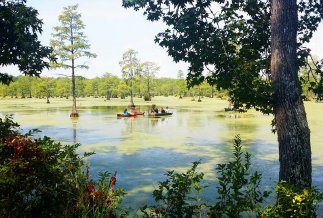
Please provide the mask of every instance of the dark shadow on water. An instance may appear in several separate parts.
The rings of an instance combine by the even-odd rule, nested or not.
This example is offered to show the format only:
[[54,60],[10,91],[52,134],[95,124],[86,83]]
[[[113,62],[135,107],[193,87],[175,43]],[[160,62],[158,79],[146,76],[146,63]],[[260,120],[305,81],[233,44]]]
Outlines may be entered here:
[[[153,189],[158,187],[158,181],[164,181],[166,178],[165,173],[170,170],[174,170],[177,172],[181,172],[185,171],[191,167],[193,162],[201,159],[202,165],[212,161],[217,158],[207,154],[203,157],[192,154],[180,154],[172,151],[172,149],[157,148],[149,149],[142,149],[141,152],[133,155],[115,154],[98,154],[88,158],[91,165],[91,169],[92,175],[96,175],[100,171],[104,171],[108,170],[111,172],[118,171],[117,180],[117,186],[125,189],[129,193],[124,200],[123,205],[126,206],[131,205],[133,209],[132,214],[143,204],[154,205],[152,194]],[[257,171],[262,174],[261,190],[271,190],[275,185],[278,179],[279,165],[278,160],[263,159],[265,152],[260,148],[253,150],[251,159],[252,163],[251,168],[251,172]],[[211,173],[215,176],[211,178],[205,178],[202,184],[210,186],[202,192],[203,201],[211,204],[215,204],[217,195],[216,188],[217,185],[215,169],[216,165],[212,165],[208,170],[201,167],[197,169],[207,174]],[[217,164],[228,162],[233,159],[232,150],[233,148],[232,141],[229,140],[220,146],[215,146],[214,152],[220,153],[227,158],[224,160],[220,158]],[[242,148],[245,152],[258,145],[262,141],[249,141],[242,143],[248,145]],[[322,179],[322,165],[314,169],[315,173],[319,173]],[[268,204],[275,202],[275,198],[267,198],[265,203]],[[319,185],[321,190],[322,186],[319,181],[313,180],[313,185]],[[202,149],[198,145],[196,149]],[[97,177],[92,178],[97,179]]]

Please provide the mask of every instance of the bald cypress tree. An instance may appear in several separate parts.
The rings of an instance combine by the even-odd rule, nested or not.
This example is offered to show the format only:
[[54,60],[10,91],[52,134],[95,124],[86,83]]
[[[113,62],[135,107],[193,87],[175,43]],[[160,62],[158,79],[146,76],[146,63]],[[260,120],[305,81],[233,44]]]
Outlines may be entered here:
[[72,73],[72,84],[73,104],[72,113],[69,115],[72,117],[78,117],[76,105],[75,80],[75,69],[88,69],[89,67],[84,63],[76,64],[76,60],[82,57],[95,58],[97,54],[89,52],[90,45],[86,39],[86,37],[82,31],[85,29],[85,26],[81,19],[81,14],[77,12],[78,5],[74,5],[72,6],[64,7],[63,13],[59,16],[59,20],[62,25],[54,27],[54,31],[55,31],[52,35],[51,45],[54,49],[53,54],[60,59],[56,62],[51,64],[51,68],[60,68],[71,69]]

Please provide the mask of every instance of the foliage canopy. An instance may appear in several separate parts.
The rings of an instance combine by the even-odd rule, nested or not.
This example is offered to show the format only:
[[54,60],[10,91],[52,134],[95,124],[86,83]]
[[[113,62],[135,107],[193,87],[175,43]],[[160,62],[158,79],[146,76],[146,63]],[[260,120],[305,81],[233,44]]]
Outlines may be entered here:
[[[218,89],[228,89],[233,101],[237,104],[245,103],[247,108],[253,107],[265,113],[272,113],[272,97],[273,93],[270,70],[271,46],[270,15],[271,2],[255,0],[248,1],[240,0],[236,1],[224,0],[199,0],[195,1],[189,0],[174,1],[166,0],[123,0],[123,7],[128,8],[132,7],[136,10],[144,9],[144,13],[150,21],[162,20],[168,27],[165,31],[157,34],[155,42],[167,49],[168,54],[177,62],[184,61],[190,64],[187,80],[190,87],[200,83],[206,79],[211,85],[216,84]],[[323,13],[323,7],[319,0],[311,0],[307,1],[301,0],[298,4],[299,19],[298,32],[298,59],[299,67],[306,65],[306,61],[310,54],[310,49],[303,47],[304,43],[308,42],[322,19]],[[320,95],[322,83],[317,76],[317,81],[311,84],[312,90]],[[322,62],[317,62],[316,73],[321,76]],[[207,70],[212,73],[204,77],[202,73]]]
[[[0,27],[1,31],[0,38],[0,66],[17,65],[20,72],[24,73],[26,75],[35,76],[39,76],[42,70],[49,67],[48,59],[54,62],[54,58],[50,56],[52,48],[41,45],[37,34],[42,34],[42,26],[43,22],[38,18],[38,11],[31,7],[25,6],[26,0],[9,0],[7,1],[0,1]],[[13,77],[10,75],[0,72],[0,82],[8,85],[12,81]]]

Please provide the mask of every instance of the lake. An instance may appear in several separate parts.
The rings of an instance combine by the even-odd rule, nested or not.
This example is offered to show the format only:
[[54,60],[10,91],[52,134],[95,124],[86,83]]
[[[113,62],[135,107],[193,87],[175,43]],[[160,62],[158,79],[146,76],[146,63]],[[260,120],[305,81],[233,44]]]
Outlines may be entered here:
[[[70,119],[72,100],[59,98],[51,99],[51,104],[46,104],[46,99],[12,99],[0,100],[0,111],[1,115],[12,113],[16,122],[20,124],[24,132],[37,127],[43,131],[36,136],[42,136],[46,135],[65,144],[81,143],[83,145],[77,150],[81,154],[92,151],[97,153],[89,158],[91,178],[98,179],[98,172],[103,171],[117,172],[117,186],[125,189],[128,194],[124,200],[124,205],[131,205],[134,211],[142,204],[152,201],[151,193],[158,184],[158,181],[165,181],[165,172],[172,170],[183,172],[190,168],[192,162],[201,160],[198,170],[205,173],[204,184],[210,185],[203,193],[204,200],[214,204],[216,196],[216,174],[215,169],[217,164],[226,162],[232,158],[233,140],[236,135],[240,134],[244,150],[252,154],[252,169],[261,172],[263,176],[262,188],[267,189],[273,187],[278,179],[279,168],[277,139],[276,135],[272,134],[270,124],[273,116],[263,115],[253,110],[244,113],[224,112],[224,107],[228,107],[228,102],[220,99],[202,98],[202,102],[193,101],[189,98],[179,99],[175,97],[154,97],[150,103],[138,98],[133,99],[138,111],[144,111],[148,113],[151,104],[156,104],[159,108],[168,106],[173,113],[170,117],[150,118],[146,115],[126,118],[117,118],[116,114],[123,112],[130,100],[113,99],[106,101],[102,98],[77,98],[78,111],[81,116],[77,119]],[[321,115],[323,104],[312,102],[305,102],[311,134],[313,169],[313,184],[323,191],[323,149],[321,149],[321,139],[323,135],[323,119]]]

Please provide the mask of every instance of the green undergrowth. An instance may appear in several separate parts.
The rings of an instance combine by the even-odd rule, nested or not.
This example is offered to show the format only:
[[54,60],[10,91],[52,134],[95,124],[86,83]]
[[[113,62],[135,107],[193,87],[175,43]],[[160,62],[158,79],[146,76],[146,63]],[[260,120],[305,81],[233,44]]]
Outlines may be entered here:
[[[85,153],[83,157],[75,153],[80,144],[70,145],[63,145],[47,137],[35,139],[32,134],[38,130],[32,130],[23,135],[18,124],[13,121],[11,116],[7,116],[0,121],[0,217],[130,217],[127,208],[122,207],[121,203],[126,194],[124,190],[116,187],[116,178],[117,172],[112,173],[106,172],[100,173],[97,181],[91,179],[89,166],[85,158],[94,153]],[[218,165],[216,169],[218,182],[213,205],[203,201],[201,194],[207,186],[203,180],[204,174],[197,169],[201,161],[194,162],[191,168],[182,174],[171,170],[166,173],[166,180],[159,183],[158,187],[152,194],[156,203],[149,205],[142,205],[134,216],[141,217],[288,217],[317,217],[316,211],[323,196],[316,188],[301,189],[280,181],[272,191],[261,191],[260,184],[263,176],[256,171],[252,172],[250,168],[251,164],[251,155],[242,151],[241,139],[238,135],[234,140],[234,147],[232,159],[226,163]],[[277,202],[273,205],[265,205],[265,200],[271,194]]]

